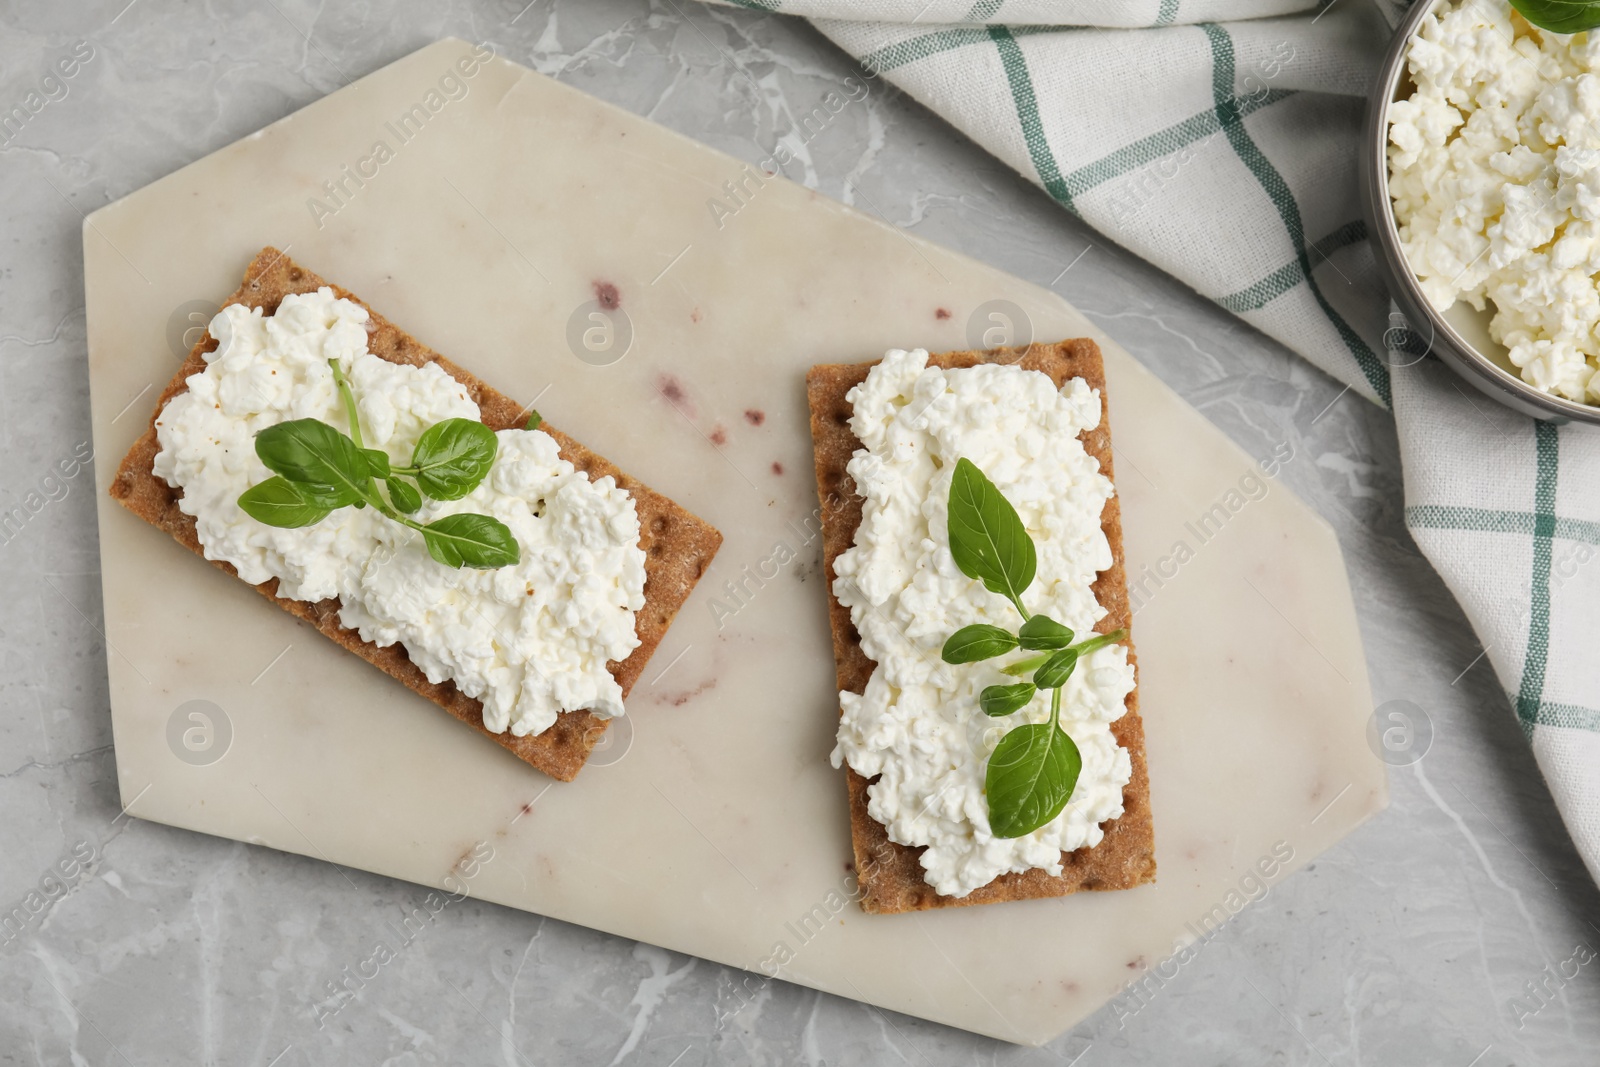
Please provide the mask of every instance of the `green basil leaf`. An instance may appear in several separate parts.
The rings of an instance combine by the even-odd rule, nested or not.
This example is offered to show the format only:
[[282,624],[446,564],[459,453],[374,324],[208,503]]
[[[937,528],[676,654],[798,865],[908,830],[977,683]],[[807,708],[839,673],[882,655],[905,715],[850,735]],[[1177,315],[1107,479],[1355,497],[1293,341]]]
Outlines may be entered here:
[[980,695],[980,707],[987,716],[998,717],[1013,714],[1031,702],[1037,691],[1036,686],[1031,683],[1019,683],[1008,685],[994,685],[984,688]]
[[543,421],[542,417],[537,410],[531,411],[524,428],[528,431],[539,429]]
[[373,477],[387,479],[390,475],[390,460],[388,454],[381,449],[364,448],[361,453],[366,457],[369,474]]
[[1032,616],[1019,629],[1019,644],[1022,649],[1038,651],[1051,651],[1065,648],[1072,644],[1075,635],[1071,629],[1041,614]]
[[[306,501],[331,511],[346,505],[343,488],[312,483],[291,482]],[[356,504],[361,507],[364,502],[357,500]]]
[[1034,674],[1034,684],[1041,689],[1055,689],[1065,684],[1075,670],[1079,657],[1079,649],[1067,648],[1053,654]]
[[493,431],[479,421],[461,418],[454,418],[431,426],[419,439],[412,462],[421,491],[435,500],[457,500],[469,494],[488,473],[497,453],[498,441]]
[[1006,733],[989,758],[985,782],[991,832],[998,838],[1017,838],[1040,828],[1058,816],[1073,793],[1082,767],[1081,754],[1072,739],[1053,722],[1022,725]]
[[238,506],[254,519],[267,525],[279,528],[299,528],[315,524],[327,516],[332,509],[306,496],[301,487],[281,476],[276,476],[247,489],[237,500]]
[[255,436],[256,453],[267,467],[290,481],[313,487],[312,492],[320,501],[336,507],[357,503],[370,481],[366,457],[350,438],[324,423],[314,419],[298,419],[271,426]]
[[422,498],[417,488],[399,477],[393,477],[386,480],[390,501],[396,509],[405,514],[411,514],[419,510],[422,504]]
[[1588,2],[1581,0],[1511,0],[1511,5],[1530,23],[1556,33],[1569,35],[1593,29],[1600,25],[1600,3]]
[[492,517],[479,514],[464,513],[445,517],[423,527],[422,532],[430,555],[445,566],[490,569],[517,563],[520,557],[519,546],[508,527]]
[[962,628],[950,636],[943,645],[942,657],[946,663],[959,664],[980,661],[1004,654],[1017,647],[1017,638],[1003,628],[987,624],[974,624]]
[[953,558],[962,573],[983,583],[992,592],[1006,596],[1020,607],[1020,596],[1033,581],[1037,564],[1034,545],[1014,508],[978,468],[963,457],[957,461],[950,488],[948,511],[948,537]]

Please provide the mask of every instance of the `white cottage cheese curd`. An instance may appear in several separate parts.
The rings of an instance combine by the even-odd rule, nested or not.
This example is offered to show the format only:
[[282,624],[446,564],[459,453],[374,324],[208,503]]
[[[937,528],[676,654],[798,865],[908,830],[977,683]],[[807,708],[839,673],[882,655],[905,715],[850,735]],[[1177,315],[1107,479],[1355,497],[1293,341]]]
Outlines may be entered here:
[[1404,253],[1431,304],[1442,311],[1461,298],[1480,311],[1493,304],[1490,335],[1505,346],[1524,379],[1544,391],[1585,403],[1600,403],[1600,380],[1595,377],[1600,347],[1600,293],[1594,277],[1600,270],[1600,34],[1563,35],[1545,32],[1514,15],[1506,0],[1471,0],[1444,5],[1424,19],[1410,45],[1409,67],[1416,89],[1411,98],[1390,105],[1390,190]]
[[960,897],[1008,872],[1040,868],[1060,874],[1060,853],[1099,843],[1100,823],[1123,814],[1122,791],[1131,776],[1130,757],[1110,732],[1136,682],[1123,646],[1106,646],[1086,656],[1062,691],[1061,725],[1082,752],[1083,770],[1068,805],[1056,819],[1024,837],[1002,840],[991,835],[984,786],[987,759],[1005,732],[1025,723],[1049,721],[1048,693],[1008,719],[989,719],[977,706],[983,687],[1017,681],[997,670],[1008,658],[963,665],[945,664],[940,655],[944,639],[963,626],[987,621],[1014,631],[1022,621],[1008,600],[960,573],[948,548],[947,497],[957,459],[973,461],[1013,504],[1037,547],[1037,577],[1022,598],[1030,611],[1048,615],[1086,637],[1105,613],[1090,585],[1114,559],[1099,518],[1114,489],[1077,437],[1101,421],[1100,395],[1078,378],[1057,391],[1045,374],[997,364],[947,370],[927,367],[927,351],[893,351],[847,397],[854,407],[850,426],[863,444],[847,467],[866,503],[853,546],[837,558],[834,593],[849,610],[865,652],[877,665],[862,695],[840,693],[843,714],[832,759],[871,779],[868,811],[899,844],[927,847],[921,857],[926,881],[942,894]]
[[605,667],[638,647],[633,616],[643,606],[644,562],[635,503],[609,476],[592,481],[559,456],[556,442],[542,431],[500,430],[498,456],[490,473],[472,493],[457,502],[428,501],[413,518],[422,524],[458,511],[488,514],[507,524],[520,546],[520,563],[494,570],[452,569],[432,561],[419,535],[369,509],[342,508],[312,527],[275,529],[250,518],[235,503],[245,489],[272,476],[254,452],[254,434],[281,421],[312,417],[347,431],[347,419],[327,361],[337,358],[357,398],[365,446],[385,450],[396,465],[406,465],[424,429],[450,417],[477,419],[480,411],[461,385],[433,364],[416,367],[388,362],[367,352],[367,311],[325,289],[286,297],[274,317],[236,304],[222,309],[209,326],[220,346],[158,417],[155,473],[183,491],[179,506],[194,518],[207,559],[228,561],[248,583],[279,578],[279,596],[311,601],[339,597],[342,623],[382,647],[399,641],[432,682],[452,681],[465,693],[482,701],[485,727],[519,736],[541,733],[564,711],[589,709],[604,718],[623,714],[621,690]]

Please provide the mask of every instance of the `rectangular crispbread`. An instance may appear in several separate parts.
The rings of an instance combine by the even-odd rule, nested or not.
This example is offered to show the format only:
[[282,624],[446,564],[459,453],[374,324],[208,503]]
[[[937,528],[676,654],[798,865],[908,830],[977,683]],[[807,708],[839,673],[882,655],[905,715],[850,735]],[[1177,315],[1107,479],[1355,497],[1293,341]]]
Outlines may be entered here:
[[[556,439],[561,456],[594,478],[610,475],[633,497],[641,527],[641,547],[646,554],[645,607],[635,615],[639,645],[626,660],[607,664],[626,696],[723,540],[713,526],[628,475],[546,422],[539,427]],[[575,778],[609,722],[584,710],[565,713],[544,733],[523,737],[491,733],[483,727],[481,702],[458,691],[453,683],[431,684],[399,643],[379,648],[340,624],[338,599],[311,603],[277,597],[277,579],[253,586],[264,596],[540,770],[564,782]],[[418,365],[433,362],[463,385],[480,408],[482,421],[494,430],[522,427],[528,410],[418,342],[349,292],[326,281],[271,247],[263,249],[249,266],[240,289],[227,300],[273,314],[285,296],[329,286],[338,295],[368,309],[369,351],[391,362]],[[181,493],[153,474],[152,465],[159,448],[154,421],[172,397],[186,390],[188,377],[205,369],[203,355],[218,346],[208,333],[194,348],[159,398],[147,429],[125,457],[109,491],[123,506],[203,557],[194,519],[179,508]],[[230,563],[212,561],[224,571],[237,575]]]
[[[1126,700],[1127,712],[1111,726],[1117,741],[1131,756],[1132,778],[1124,790],[1124,815],[1103,825],[1105,838],[1096,846],[1062,854],[1063,874],[1054,877],[1039,869],[1004,875],[960,898],[940,895],[925,881],[919,859],[923,849],[891,842],[884,827],[868,815],[868,781],[846,766],[854,861],[861,891],[860,905],[868,913],[891,913],[1064,895],[1083,890],[1127,889],[1155,879],[1155,857],[1142,724],[1135,689]],[[861,694],[876,664],[864,654],[848,611],[832,593],[835,559],[853,543],[864,505],[845,467],[861,443],[848,425],[852,412],[846,393],[865,378],[874,363],[819,365],[808,371],[807,382],[818,489],[822,508],[824,562],[839,690]],[[1052,345],[1034,344],[1020,350],[963,351],[930,356],[928,365],[946,368],[967,367],[986,362],[1012,364],[1047,374],[1058,386],[1079,376],[1102,395],[1102,419],[1098,427],[1081,435],[1085,448],[1108,478],[1114,477],[1102,356],[1093,340],[1079,339]],[[1101,523],[1113,551],[1113,566],[1100,573],[1092,588],[1108,615],[1095,627],[1099,633],[1131,626],[1131,611],[1126,589],[1119,501],[1114,495],[1103,508]],[[1135,661],[1131,640],[1126,643],[1130,664]]]

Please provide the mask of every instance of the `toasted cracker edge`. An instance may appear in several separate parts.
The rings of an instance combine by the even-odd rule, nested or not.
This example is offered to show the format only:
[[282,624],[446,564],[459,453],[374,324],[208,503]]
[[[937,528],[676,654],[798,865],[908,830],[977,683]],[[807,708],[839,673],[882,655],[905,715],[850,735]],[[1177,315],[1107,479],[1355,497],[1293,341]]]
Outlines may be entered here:
[[[1102,891],[1129,888],[1154,880],[1156,864],[1142,723],[1136,687],[1127,698],[1126,713],[1111,726],[1118,743],[1129,752],[1133,775],[1124,790],[1124,815],[1103,824],[1104,837],[1097,846],[1062,853],[1063,874],[1054,877],[1039,869],[1006,874],[960,898],[938,894],[925,880],[919,858],[924,849],[891,842],[884,827],[867,813],[867,780],[846,766],[852,841],[862,909],[870,913],[891,913],[1060,896],[1083,890]],[[863,364],[826,364],[813,367],[806,376],[818,489],[822,510],[824,560],[838,689],[861,694],[875,665],[863,652],[848,611],[833,594],[835,559],[852,545],[864,504],[845,468],[860,443],[848,425],[852,409],[845,395],[866,376],[877,361]],[[1115,480],[1102,355],[1092,339],[1075,339],[1052,345],[1034,344],[1022,350],[961,351],[929,356],[929,366],[967,367],[986,362],[1013,364],[1048,374],[1058,387],[1078,376],[1101,394],[1101,424],[1081,435],[1086,451],[1098,461],[1102,472]],[[1102,526],[1113,552],[1113,566],[1100,573],[1092,588],[1108,615],[1096,626],[1099,633],[1131,627],[1131,609],[1126,588],[1119,499],[1113,495],[1102,512]],[[1130,663],[1136,663],[1131,637],[1125,642]]]
[[[641,547],[646,553],[645,607],[635,615],[639,645],[624,662],[607,664],[626,697],[676,615],[719,548],[723,537],[715,528],[545,422],[539,426],[558,441],[560,455],[594,478],[610,475],[633,496],[641,526]],[[561,781],[574,780],[609,722],[586,711],[564,713],[542,734],[524,737],[492,733],[482,726],[482,702],[460,692],[453,683],[431,684],[399,643],[380,648],[340,624],[338,599],[311,603],[278,597],[276,579],[252,587],[261,594],[533,766]],[[392,362],[417,365],[433,361],[464,386],[480,408],[484,423],[497,430],[522,426],[528,411],[404,332],[355,295],[300,266],[270,246],[255,256],[238,291],[224,303],[239,303],[274,314],[283,297],[327,287],[369,311],[369,351]],[[209,333],[198,342],[158,399],[146,430],[126,455],[108,491],[119,503],[203,557],[194,519],[179,509],[181,493],[153,474],[152,462],[159,448],[154,422],[172,397],[186,390],[188,377],[205,369],[204,354],[217,348]],[[238,577],[232,565],[213,559],[214,565]]]

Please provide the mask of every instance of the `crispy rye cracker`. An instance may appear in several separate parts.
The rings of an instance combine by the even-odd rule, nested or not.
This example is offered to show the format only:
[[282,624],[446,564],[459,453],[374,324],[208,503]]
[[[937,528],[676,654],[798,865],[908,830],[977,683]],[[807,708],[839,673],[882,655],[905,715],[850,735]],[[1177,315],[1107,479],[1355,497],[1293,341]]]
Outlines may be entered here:
[[[635,615],[639,645],[625,661],[607,664],[626,696],[723,540],[713,527],[544,422],[540,427],[558,442],[560,455],[595,479],[609,474],[633,497],[641,526],[641,547],[646,553],[645,607]],[[277,579],[254,586],[260,593],[533,766],[564,782],[574,779],[609,722],[586,711],[565,712],[543,734],[523,737],[491,733],[482,726],[482,702],[460,692],[453,683],[431,684],[399,643],[380,648],[340,624],[338,598],[312,603],[276,597]],[[417,365],[433,361],[464,386],[481,411],[482,421],[494,430],[522,427],[528,411],[420,343],[347,291],[329,283],[268,246],[251,262],[240,289],[226,301],[274,312],[284,297],[330,285],[336,295],[368,308],[370,352],[391,362]],[[159,448],[154,423],[169,399],[187,389],[187,378],[206,367],[201,354],[215,349],[218,343],[207,334],[193,349],[159,399],[145,434],[131,447],[109,489],[112,496],[131,511],[202,556],[194,519],[179,509],[180,492],[152,473],[152,463]],[[212,561],[222,570],[237,575],[230,563]]]
[[[1054,877],[1039,869],[1005,874],[961,898],[940,895],[925,881],[919,859],[923,849],[891,842],[884,827],[868,815],[868,781],[846,766],[853,849],[864,912],[890,913],[1065,895],[1082,890],[1126,889],[1155,879],[1155,862],[1145,754],[1136,690],[1127,696],[1127,712],[1111,726],[1118,743],[1130,753],[1133,775],[1124,790],[1124,815],[1103,825],[1105,834],[1099,845],[1062,854],[1063,874]],[[832,594],[835,558],[851,546],[862,516],[863,501],[846,471],[846,464],[860,443],[848,425],[852,410],[845,396],[876,363],[817,365],[806,375],[817,479],[822,508],[824,559],[839,690],[861,694],[876,664],[862,650],[849,613]],[[967,367],[983,362],[1012,363],[1048,374],[1058,387],[1072,377],[1081,377],[1102,395],[1102,420],[1098,427],[1081,435],[1086,449],[1108,477],[1114,477],[1102,355],[1093,341],[1079,338],[1054,345],[1034,344],[1023,350],[962,351],[930,356],[929,367]],[[1119,499],[1113,495],[1102,512],[1102,526],[1113,551],[1113,566],[1100,573],[1092,589],[1109,614],[1096,626],[1099,633],[1131,626],[1131,610],[1126,590]],[[1132,644],[1128,641],[1129,662],[1135,662]]]

